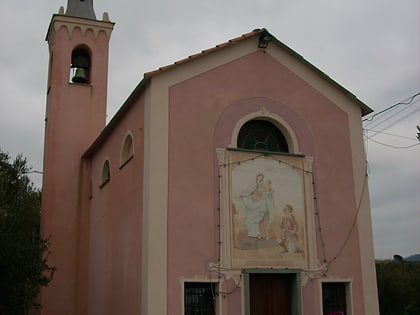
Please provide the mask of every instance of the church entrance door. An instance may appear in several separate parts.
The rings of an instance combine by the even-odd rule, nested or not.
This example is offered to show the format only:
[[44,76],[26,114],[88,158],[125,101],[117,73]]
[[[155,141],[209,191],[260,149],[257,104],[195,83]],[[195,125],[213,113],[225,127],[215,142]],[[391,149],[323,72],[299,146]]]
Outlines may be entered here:
[[292,296],[291,292],[293,276],[290,274],[260,273],[249,274],[250,311],[250,315],[292,315]]

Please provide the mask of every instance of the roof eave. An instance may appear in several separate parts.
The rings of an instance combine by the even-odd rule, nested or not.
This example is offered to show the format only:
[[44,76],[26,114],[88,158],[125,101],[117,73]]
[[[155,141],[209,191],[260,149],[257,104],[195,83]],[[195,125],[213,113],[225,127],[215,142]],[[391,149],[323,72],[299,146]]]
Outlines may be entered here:
[[337,88],[360,107],[362,113],[362,117],[369,114],[373,112],[373,111],[370,107],[360,100],[351,92],[318,68],[305,59],[304,57],[283,43],[273,36],[275,43],[281,47],[291,55],[297,59],[305,65],[310,68],[315,72],[322,78]]
[[205,55],[218,51],[224,48],[235,44],[243,40],[256,36],[260,36],[263,34],[271,36],[273,41],[284,50],[296,59],[311,69],[322,78],[337,88],[360,107],[362,117],[373,112],[373,110],[359,99],[352,93],[315,66],[308,62],[305,58],[289,47],[280,41],[265,28],[256,29],[251,32],[247,33],[223,43],[219,44],[214,47],[201,51],[201,52],[175,62],[169,65],[163,66],[156,70],[145,73],[145,77],[152,77],[185,63],[190,62]]
[[89,147],[82,156],[82,158],[88,158],[101,146],[116,127],[119,121],[125,114],[135,103],[135,101],[140,94],[146,89],[150,82],[150,77],[144,77],[132,92],[123,104],[112,118],[99,135],[95,140]]

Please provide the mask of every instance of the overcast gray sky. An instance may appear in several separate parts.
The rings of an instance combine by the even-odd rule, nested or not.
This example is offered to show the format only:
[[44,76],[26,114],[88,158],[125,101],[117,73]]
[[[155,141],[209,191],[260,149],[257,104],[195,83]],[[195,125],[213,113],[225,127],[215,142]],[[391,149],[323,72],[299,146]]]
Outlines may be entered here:
[[[410,104],[402,104],[370,121],[364,122],[368,132],[367,151],[375,249],[376,258],[389,258],[396,254],[406,256],[420,252],[420,147],[416,138],[416,125],[420,124],[420,96],[408,99],[420,91],[420,2],[416,0],[356,0],[348,1],[326,0],[215,0],[211,1],[173,0],[136,1],[130,0],[94,0],[94,6],[98,20],[106,10],[116,24],[111,38],[108,99],[108,119],[112,116],[148,70],[152,70],[258,28],[265,27],[280,40],[346,88],[377,112],[403,101]],[[45,36],[52,13],[58,13],[59,6],[67,6],[67,0],[0,1],[0,49],[0,148],[13,156],[23,152],[35,170],[42,170],[42,158],[48,52]],[[34,174],[32,178],[39,187],[42,175]]]

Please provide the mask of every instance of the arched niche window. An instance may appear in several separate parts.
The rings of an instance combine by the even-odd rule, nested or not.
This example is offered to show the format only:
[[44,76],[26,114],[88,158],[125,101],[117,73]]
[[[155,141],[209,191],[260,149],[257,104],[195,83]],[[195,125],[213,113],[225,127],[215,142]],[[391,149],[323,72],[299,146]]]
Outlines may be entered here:
[[102,188],[105,184],[109,182],[110,178],[110,164],[108,158],[104,163],[102,168],[101,177],[101,182],[100,187]]
[[131,134],[127,134],[125,138],[121,149],[120,162],[120,168],[121,168],[131,160],[134,154],[133,142],[133,138]]
[[251,120],[245,123],[241,128],[238,135],[237,140],[237,148],[242,149],[259,151],[280,152],[289,153],[289,147],[286,139],[282,132],[275,125],[270,122],[266,120],[261,120]]
[[77,48],[72,51],[71,60],[71,82],[76,83],[83,84],[87,84],[91,81],[89,80],[90,74],[91,65],[90,54],[86,49],[82,48]]

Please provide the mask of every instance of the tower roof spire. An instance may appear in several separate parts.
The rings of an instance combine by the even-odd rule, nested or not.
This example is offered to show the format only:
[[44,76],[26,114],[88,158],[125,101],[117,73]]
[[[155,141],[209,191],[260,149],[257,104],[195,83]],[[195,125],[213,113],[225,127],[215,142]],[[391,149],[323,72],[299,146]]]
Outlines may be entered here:
[[84,18],[92,19],[96,20],[96,17],[93,6],[93,0],[68,0],[67,5],[67,9],[65,13],[65,15]]

